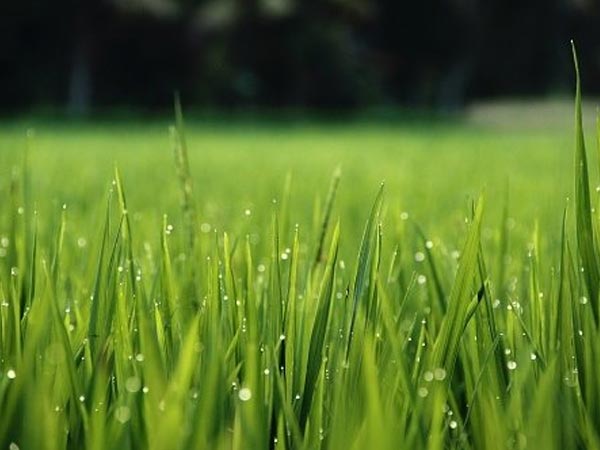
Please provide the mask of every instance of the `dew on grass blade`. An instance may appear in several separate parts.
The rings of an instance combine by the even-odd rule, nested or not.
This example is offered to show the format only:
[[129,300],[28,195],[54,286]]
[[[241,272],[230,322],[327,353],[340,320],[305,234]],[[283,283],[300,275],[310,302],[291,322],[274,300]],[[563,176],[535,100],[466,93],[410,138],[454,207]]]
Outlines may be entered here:
[[133,376],[127,379],[125,383],[126,390],[131,393],[135,393],[139,391],[141,387],[141,381],[139,377]]
[[14,369],[9,369],[6,373],[7,378],[12,380],[16,378],[16,373]]
[[115,412],[115,416],[116,420],[122,424],[126,423],[130,420],[131,416],[131,412],[129,407],[123,405],[116,408]]
[[252,397],[252,393],[250,389],[246,387],[242,387],[238,392],[238,396],[240,400],[244,402],[249,401]]
[[446,377],[446,370],[443,368],[436,368],[434,371],[434,377],[437,381],[441,381],[445,379]]
[[517,363],[513,360],[511,360],[507,362],[507,368],[510,370],[515,370],[517,367]]

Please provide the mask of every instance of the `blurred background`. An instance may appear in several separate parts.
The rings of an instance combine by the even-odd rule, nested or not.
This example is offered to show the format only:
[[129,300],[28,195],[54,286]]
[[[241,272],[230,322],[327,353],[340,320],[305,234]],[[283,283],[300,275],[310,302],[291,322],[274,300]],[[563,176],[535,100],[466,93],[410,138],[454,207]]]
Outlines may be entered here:
[[573,79],[569,40],[574,39],[578,45],[585,94],[600,94],[600,1],[583,0],[303,0],[1,0],[0,15],[0,115],[48,111],[84,116],[98,112],[126,110],[144,113],[171,112],[173,92],[178,90],[189,107],[210,110],[350,110],[412,108],[436,111],[460,111],[471,103],[506,98],[535,99],[572,95]]

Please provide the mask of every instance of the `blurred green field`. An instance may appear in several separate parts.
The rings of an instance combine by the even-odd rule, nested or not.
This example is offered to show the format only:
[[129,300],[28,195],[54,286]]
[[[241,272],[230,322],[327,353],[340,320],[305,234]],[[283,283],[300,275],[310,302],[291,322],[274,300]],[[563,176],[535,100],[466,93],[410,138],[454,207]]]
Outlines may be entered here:
[[[342,174],[336,212],[349,235],[358,236],[372,199],[381,182],[385,183],[388,216],[406,212],[426,230],[442,238],[455,240],[463,233],[462,223],[471,201],[483,192],[486,199],[486,227],[497,227],[502,209],[507,202],[510,215],[515,219],[515,235],[523,238],[533,230],[533,220],[538,220],[542,229],[555,236],[560,227],[560,211],[572,189],[572,131],[568,129],[517,131],[487,129],[457,122],[412,124],[351,121],[347,124],[233,122],[229,124],[220,122],[206,124],[188,121],[189,158],[199,216],[203,222],[224,231],[258,231],[271,215],[273,199],[280,201],[288,176],[290,184],[289,220],[305,227],[312,223],[314,209],[324,200],[332,173],[339,166]],[[178,189],[168,122],[155,121],[148,124],[138,122],[95,125],[36,124],[31,139],[26,138],[27,125],[16,123],[0,128],[0,189],[6,189],[12,167],[19,165],[20,155],[29,145],[32,187],[31,198],[44,221],[56,220],[61,204],[68,204],[72,221],[81,220],[85,229],[99,224],[106,195],[115,165],[121,170],[130,198],[130,208],[143,231],[153,232],[159,228],[163,213],[178,217]],[[243,214],[248,208],[252,213],[251,220]]]

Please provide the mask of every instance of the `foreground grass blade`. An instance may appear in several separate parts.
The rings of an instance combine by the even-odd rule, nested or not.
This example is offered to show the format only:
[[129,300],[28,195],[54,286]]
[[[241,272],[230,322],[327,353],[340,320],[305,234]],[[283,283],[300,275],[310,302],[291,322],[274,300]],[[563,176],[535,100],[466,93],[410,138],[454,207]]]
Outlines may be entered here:
[[575,47],[572,42],[573,58],[576,76],[575,115],[575,173],[576,221],[578,249],[584,274],[583,274],[591,301],[595,320],[598,324],[600,313],[600,305],[599,290],[600,278],[599,265],[594,228],[592,223],[593,217],[590,195],[588,167],[582,120],[581,93],[581,85],[579,67]]

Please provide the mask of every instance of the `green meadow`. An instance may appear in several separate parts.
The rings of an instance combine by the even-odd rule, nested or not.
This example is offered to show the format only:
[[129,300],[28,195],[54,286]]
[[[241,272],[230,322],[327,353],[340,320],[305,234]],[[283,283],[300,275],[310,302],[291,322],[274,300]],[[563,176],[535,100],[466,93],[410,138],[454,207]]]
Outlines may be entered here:
[[86,123],[12,122],[0,125],[0,449],[449,449],[600,448],[600,259],[597,130],[589,129],[586,154],[580,120],[567,129],[507,130],[466,124],[458,120],[417,122],[356,120],[325,122],[183,120],[178,109],[172,124],[161,120]]

